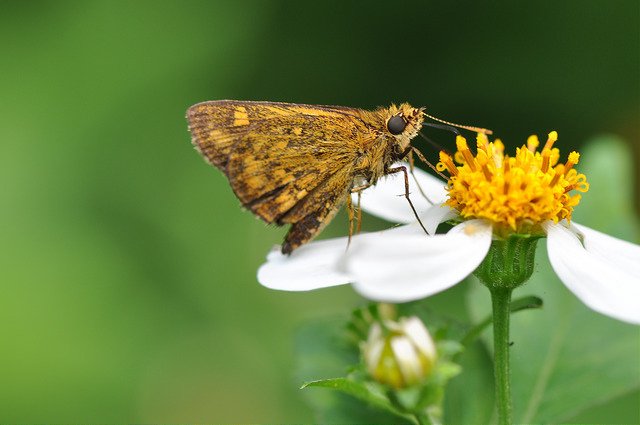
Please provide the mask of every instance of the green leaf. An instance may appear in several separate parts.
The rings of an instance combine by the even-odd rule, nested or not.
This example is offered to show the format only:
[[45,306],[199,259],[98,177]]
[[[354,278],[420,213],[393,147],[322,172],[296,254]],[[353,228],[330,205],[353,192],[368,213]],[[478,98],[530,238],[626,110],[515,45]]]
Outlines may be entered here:
[[385,394],[381,386],[368,382],[360,382],[352,380],[348,378],[336,378],[313,381],[303,384],[302,388],[315,387],[323,387],[337,390],[354,397],[370,405],[393,414],[400,417],[412,421],[413,417],[405,414],[393,405]]
[[540,297],[534,296],[526,296],[512,301],[510,304],[510,309],[512,313],[529,309],[538,309],[543,307],[543,301]]
[[611,417],[617,416],[619,422],[627,424],[638,423],[638,407],[640,404],[640,390],[638,390],[622,396],[606,404],[595,406],[587,410],[576,416],[572,417],[571,423],[610,423]]
[[[640,388],[640,328],[608,318],[590,310],[568,291],[555,275],[548,261],[545,243],[540,243],[537,254],[537,269],[530,281],[516,292],[523,290],[544,296],[545,308],[541,311],[526,311],[512,316],[511,337],[514,344],[511,349],[511,362],[514,423],[546,423],[569,422],[598,406],[606,405]],[[629,205],[630,177],[627,158],[631,155],[620,142],[612,138],[601,138],[587,148],[581,162],[581,170],[590,169],[588,176],[592,190],[588,193],[594,197],[578,207],[581,223],[613,235],[630,235],[638,226],[637,218],[624,212]],[[479,319],[490,313],[489,292],[478,283],[469,293],[468,304],[473,316]],[[640,418],[638,411],[611,409],[607,422],[639,422]],[[488,351],[492,348],[492,332],[486,332],[482,339]]]

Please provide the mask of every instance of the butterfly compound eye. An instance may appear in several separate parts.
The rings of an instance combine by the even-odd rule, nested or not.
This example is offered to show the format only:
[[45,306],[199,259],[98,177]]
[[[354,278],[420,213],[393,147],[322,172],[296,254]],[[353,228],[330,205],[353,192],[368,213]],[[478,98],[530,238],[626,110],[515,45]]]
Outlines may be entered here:
[[387,123],[387,128],[390,133],[394,135],[397,135],[403,132],[407,124],[401,116],[397,115],[390,118]]

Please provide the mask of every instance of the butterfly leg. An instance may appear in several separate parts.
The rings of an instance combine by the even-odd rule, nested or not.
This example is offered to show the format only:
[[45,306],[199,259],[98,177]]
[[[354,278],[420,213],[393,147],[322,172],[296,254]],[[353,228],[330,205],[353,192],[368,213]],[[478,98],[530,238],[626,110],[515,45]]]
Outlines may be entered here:
[[356,219],[357,223],[356,234],[359,234],[361,230],[362,219],[361,198],[362,191],[372,186],[372,183],[368,183],[361,186],[356,187],[351,190],[351,193],[357,193],[357,202],[355,210],[356,214]]
[[366,184],[352,188],[350,193],[357,193],[358,197],[357,204],[355,208],[354,208],[352,199],[350,195],[347,198],[347,210],[349,218],[349,235],[347,249],[351,241],[351,238],[353,234],[353,227],[354,217],[357,222],[356,234],[360,233],[361,228],[362,216],[360,204],[361,202],[361,192],[366,189],[372,186],[371,182]]
[[362,217],[361,200],[361,195],[362,191],[358,191],[357,194],[358,197],[356,210],[357,216],[357,225],[356,234],[359,234],[361,230]]
[[415,208],[410,198],[409,185],[409,179],[407,169],[405,166],[400,166],[396,167],[387,169],[387,174],[391,174],[400,172],[404,173],[405,193],[404,195],[408,202],[418,222],[424,231],[424,232],[428,234],[427,230],[421,221]]
[[350,245],[353,233],[354,209],[353,202],[350,195],[348,197],[347,195],[347,200],[346,204],[349,222],[349,230],[348,237],[347,250]]
[[427,201],[428,202],[433,205],[435,203],[430,200],[430,199],[425,193],[422,188],[414,172],[415,167],[414,163],[413,150],[409,152],[407,156],[410,167],[410,172],[413,178],[413,179],[417,186],[420,193]]

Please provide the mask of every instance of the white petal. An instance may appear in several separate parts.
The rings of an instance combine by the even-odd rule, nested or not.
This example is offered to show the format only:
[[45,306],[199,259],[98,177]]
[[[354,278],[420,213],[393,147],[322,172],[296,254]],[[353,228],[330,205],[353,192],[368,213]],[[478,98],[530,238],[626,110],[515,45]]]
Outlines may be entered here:
[[458,217],[458,213],[453,209],[443,204],[439,204],[433,206],[430,208],[420,216],[422,223],[424,224],[427,231],[430,235],[434,235],[437,231],[437,227],[442,223],[454,218]]
[[[259,268],[257,278],[262,285],[271,289],[291,291],[305,291],[344,284],[354,280],[345,272],[343,263],[348,244],[348,238],[342,237],[312,242],[301,247],[288,256],[281,253],[279,247],[274,247],[267,257],[267,261]],[[375,234],[407,235],[425,234],[416,222],[409,225],[398,226],[381,232],[367,233],[353,236],[352,243],[364,237],[375,238]]]
[[363,356],[368,369],[373,374],[378,366],[382,352],[384,348],[385,342],[382,329],[379,323],[375,322],[371,326],[366,344],[364,344]]
[[413,344],[418,349],[420,353],[429,359],[434,361],[437,354],[435,344],[424,324],[418,317],[412,316],[403,323],[404,331],[406,336]]
[[[361,199],[361,207],[367,212],[391,222],[400,223],[409,223],[416,220],[408,202],[404,196],[405,190],[404,173],[395,173],[382,178],[372,187],[363,191]],[[410,198],[419,214],[436,204],[442,203],[446,198],[445,182],[415,167],[414,171],[415,179],[409,174]],[[416,184],[416,179],[424,193],[431,202],[427,201]],[[398,163],[393,166],[405,166],[409,171],[409,163]],[[352,194],[353,203],[357,203],[357,194]]]
[[267,255],[267,261],[258,270],[257,279],[263,286],[273,289],[292,291],[305,291],[344,284],[353,280],[338,267],[339,260],[345,253],[347,246],[347,237],[312,242],[299,248],[289,256],[281,254],[279,246],[275,248]]
[[[629,270],[621,266],[624,262],[611,261],[608,254],[602,255],[608,246],[615,250],[625,245],[622,241],[611,242],[610,237],[603,235],[597,236],[592,229],[584,233],[586,246],[591,248],[585,249],[578,236],[564,225],[549,222],[544,225],[548,236],[547,246],[549,258],[553,268],[565,285],[583,302],[592,309],[606,315],[631,323],[640,324],[640,278],[634,274],[633,267]],[[594,246],[604,241],[605,245],[597,247],[598,252],[594,253]]]
[[422,365],[417,352],[410,340],[403,336],[398,336],[391,339],[390,344],[402,376],[405,383],[410,384],[417,382],[422,376]]
[[381,232],[364,235],[353,242],[346,258],[346,268],[355,281],[353,287],[365,297],[376,301],[397,302],[405,302],[420,299],[444,290],[458,283],[475,270],[484,258],[490,246],[492,234],[490,223],[480,220],[469,220],[455,227],[446,234],[432,236],[416,233]]
[[640,246],[611,236],[582,225],[572,222],[573,226],[579,230],[583,237],[583,244],[585,249],[592,254],[597,256],[604,260],[609,262],[635,276],[640,282]]

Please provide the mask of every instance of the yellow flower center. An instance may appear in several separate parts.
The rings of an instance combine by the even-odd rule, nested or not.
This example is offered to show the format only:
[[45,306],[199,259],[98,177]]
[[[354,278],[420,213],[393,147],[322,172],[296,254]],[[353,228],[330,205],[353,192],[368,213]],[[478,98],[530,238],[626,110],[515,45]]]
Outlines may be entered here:
[[517,149],[514,158],[504,154],[504,146],[500,140],[489,142],[485,134],[477,134],[477,152],[474,156],[463,137],[458,136],[456,141],[457,151],[453,158],[441,151],[437,170],[449,172],[447,205],[455,209],[465,218],[483,218],[492,221],[498,234],[507,234],[512,232],[528,234],[540,232],[539,224],[548,220],[558,221],[564,219],[570,220],[574,207],[580,202],[581,194],[571,194],[572,191],[587,192],[589,188],[585,175],[577,172],[573,167],[579,160],[579,154],[575,151],[570,153],[566,162],[559,164],[559,149],[552,147],[558,136],[556,131],[548,134],[548,139],[541,151],[537,150],[539,143],[537,136],[530,136],[526,145]]

